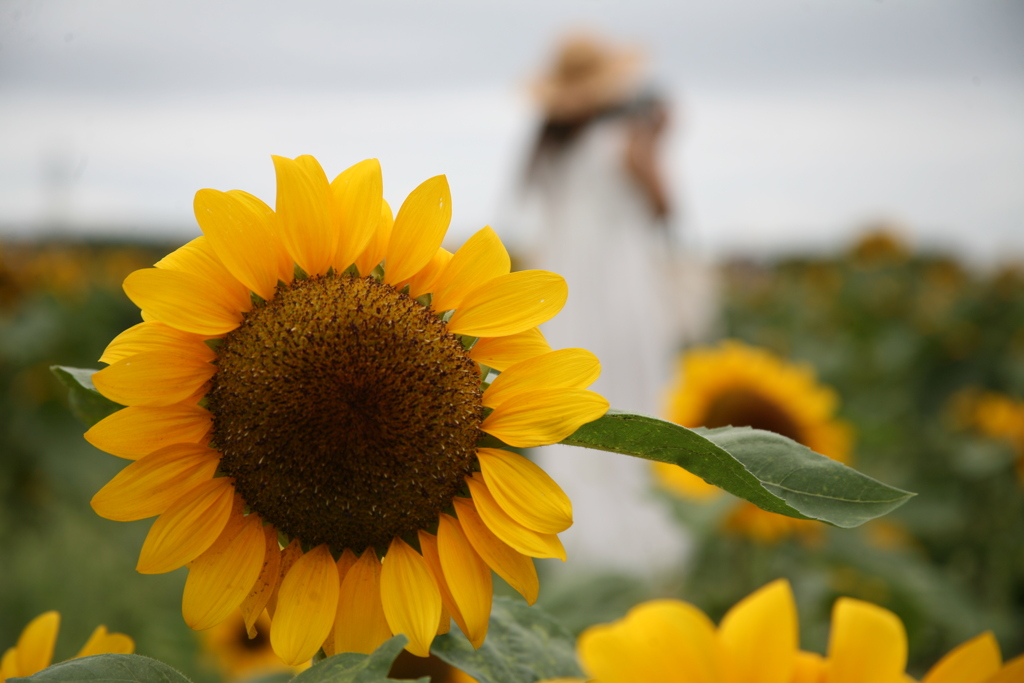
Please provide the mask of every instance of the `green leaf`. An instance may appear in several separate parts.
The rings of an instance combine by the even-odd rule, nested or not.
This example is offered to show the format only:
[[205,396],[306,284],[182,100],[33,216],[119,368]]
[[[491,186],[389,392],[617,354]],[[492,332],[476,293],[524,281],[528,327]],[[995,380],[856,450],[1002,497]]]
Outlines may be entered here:
[[480,683],[530,683],[542,679],[582,675],[576,662],[574,640],[571,634],[542,610],[510,598],[496,597],[493,602],[487,638],[482,646],[475,650],[466,638],[456,630],[435,639],[431,650],[434,655],[472,676]]
[[601,418],[582,427],[560,443],[623,454],[678,465],[715,485],[768,511],[798,518],[814,519],[845,528],[854,527],[896,509],[914,495],[879,482],[836,461],[818,454],[788,438],[762,430],[729,427],[713,430],[692,430],[657,418],[612,410]]
[[[292,679],[292,683],[388,683],[395,680],[387,677],[393,663],[408,641],[404,635],[398,635],[388,640],[370,655],[351,653],[340,654],[322,660]],[[429,683],[429,678],[420,678],[416,683]]]
[[189,683],[187,678],[167,664],[144,656],[131,654],[100,654],[66,661],[49,667],[29,677],[8,679],[9,683],[17,681],[30,681],[37,683]]
[[69,401],[72,412],[81,422],[90,427],[104,418],[123,407],[101,395],[96,389],[92,381],[92,376],[98,369],[76,368],[55,365],[50,368],[52,373],[69,389]]

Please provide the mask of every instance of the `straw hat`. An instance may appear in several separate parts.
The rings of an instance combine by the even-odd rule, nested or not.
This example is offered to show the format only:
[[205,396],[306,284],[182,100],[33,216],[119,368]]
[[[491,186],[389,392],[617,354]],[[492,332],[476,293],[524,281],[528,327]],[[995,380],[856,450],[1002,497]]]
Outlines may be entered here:
[[638,49],[616,46],[591,34],[577,33],[565,37],[556,50],[555,56],[547,71],[531,83],[532,94],[551,120],[575,120],[627,100],[638,91],[643,63],[642,55]]

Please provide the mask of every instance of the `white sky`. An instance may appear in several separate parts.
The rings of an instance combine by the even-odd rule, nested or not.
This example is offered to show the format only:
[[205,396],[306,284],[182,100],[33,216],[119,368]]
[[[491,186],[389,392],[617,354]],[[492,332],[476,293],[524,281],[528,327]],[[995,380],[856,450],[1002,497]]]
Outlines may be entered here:
[[272,154],[315,154],[331,176],[359,159],[377,155],[384,166],[386,195],[396,204],[419,180],[446,172],[452,185],[456,237],[491,222],[501,233],[510,188],[535,121],[522,84],[541,66],[554,38],[566,28],[584,24],[647,47],[656,81],[677,102],[676,131],[666,159],[685,214],[681,226],[690,244],[705,251],[754,253],[793,248],[827,248],[846,241],[864,221],[883,217],[901,221],[918,243],[948,246],[982,260],[1024,256],[1024,4],[1016,0],[720,0],[716,2],[575,0],[498,2],[395,0],[368,2],[50,1],[0,0],[0,231],[25,235],[58,231],[186,238],[198,233],[191,214],[192,194],[201,187],[247,189],[273,203]]

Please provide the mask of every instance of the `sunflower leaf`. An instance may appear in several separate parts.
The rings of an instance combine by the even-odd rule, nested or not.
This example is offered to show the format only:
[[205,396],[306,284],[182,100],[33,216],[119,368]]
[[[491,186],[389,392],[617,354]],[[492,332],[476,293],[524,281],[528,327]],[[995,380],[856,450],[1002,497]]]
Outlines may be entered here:
[[98,369],[78,368],[54,365],[49,369],[69,390],[69,404],[74,415],[89,428],[104,418],[123,407],[100,394],[92,382],[92,376]]
[[[394,660],[398,657],[408,640],[404,635],[398,635],[385,642],[375,651],[369,655],[350,653],[339,654],[322,660],[292,679],[292,683],[389,683],[395,680],[387,677]],[[429,683],[429,678],[423,677],[415,683]]]
[[818,454],[788,438],[762,430],[728,427],[712,430],[692,430],[654,417],[611,410],[603,417],[580,428],[560,443],[619,453],[680,466],[708,482],[769,511],[797,518],[814,519],[845,528],[854,527],[896,509],[915,494],[891,487],[827,457]]
[[576,662],[574,640],[571,634],[539,608],[529,606],[522,601],[503,597],[495,597],[490,618],[488,635],[482,646],[477,650],[455,627],[450,633],[435,638],[431,651],[436,656],[473,677],[480,683],[532,683],[539,679],[580,676],[580,671]]
[[190,683],[186,677],[165,663],[144,656],[131,654],[100,654],[62,662],[49,667],[29,677],[7,679],[11,683],[18,681],[31,681],[35,683]]

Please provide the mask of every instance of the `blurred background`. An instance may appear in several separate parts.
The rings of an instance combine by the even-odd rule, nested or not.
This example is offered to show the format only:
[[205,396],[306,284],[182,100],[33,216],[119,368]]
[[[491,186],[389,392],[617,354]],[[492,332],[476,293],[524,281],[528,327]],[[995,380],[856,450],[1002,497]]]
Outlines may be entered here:
[[[449,249],[486,224],[493,225],[521,267],[552,267],[570,279],[569,328],[546,330],[554,345],[592,347],[605,364],[604,388],[615,404],[686,422],[678,405],[705,400],[704,425],[720,418],[713,387],[698,376],[735,376],[730,397],[742,389],[780,411],[842,425],[844,445],[827,454],[920,495],[882,523],[859,530],[790,528],[750,517],[735,502],[653,476],[639,461],[624,475],[612,459],[577,491],[570,457],[549,468],[578,503],[568,565],[549,568],[540,602],[573,629],[621,616],[631,604],[659,594],[692,600],[716,619],[739,598],[778,575],[794,582],[806,647],[823,651],[831,602],[840,594],[868,599],[898,612],[910,632],[912,671],[921,671],[954,645],[988,627],[996,632],[1008,657],[1024,650],[1024,422],[1024,8],[1012,0],[910,1],[729,0],[715,3],[579,1],[458,2],[46,2],[6,0],[0,6],[0,452],[0,648],[14,643],[24,623],[48,608],[65,616],[56,657],[72,656],[98,622],[134,636],[142,653],[166,660],[201,681],[230,676],[178,616],[184,573],[142,577],[132,569],[149,523],[113,523],[93,515],[87,501],[124,464],[86,444],[49,364],[95,367],[106,342],[139,319],[120,289],[122,277],[199,234],[190,208],[197,188],[244,189],[273,203],[272,155],[316,154],[331,177],[361,158],[380,157],[392,206],[429,175],[447,173],[455,202]],[[566,31],[588,30],[608,56],[630,88],[564,117],[549,90],[565,64]],[[645,117],[657,110],[623,148],[593,143],[607,176],[581,183],[571,203],[626,228],[624,239],[652,244],[628,258],[579,218],[574,233],[557,224],[550,203],[571,196],[563,182],[603,125]],[[621,320],[643,313],[661,346],[638,358],[603,336],[583,310],[589,301]],[[726,338],[771,355],[764,372],[803,374],[767,390],[707,356]],[[623,483],[606,537],[585,529],[588,504],[610,481]],[[630,363],[650,360],[641,396],[613,388]],[[585,189],[646,212],[644,220],[611,219]],[[587,282],[619,274],[615,290],[599,296]],[[632,303],[667,291],[658,311]]]

